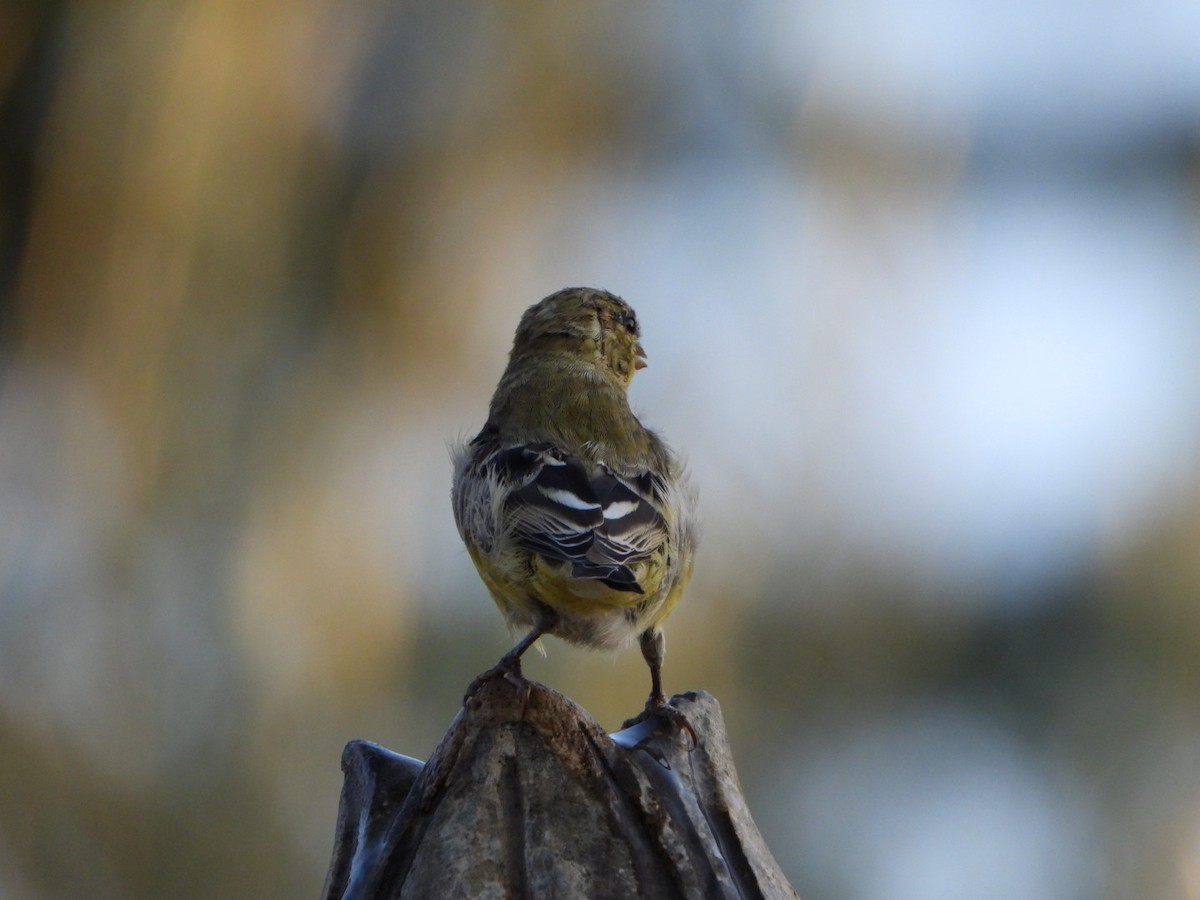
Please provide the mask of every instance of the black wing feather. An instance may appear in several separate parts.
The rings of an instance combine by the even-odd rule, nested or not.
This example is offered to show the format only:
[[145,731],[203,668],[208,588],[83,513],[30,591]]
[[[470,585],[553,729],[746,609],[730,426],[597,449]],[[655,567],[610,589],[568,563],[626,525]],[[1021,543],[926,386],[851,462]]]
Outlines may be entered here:
[[506,509],[517,545],[550,559],[571,562],[573,577],[595,579],[616,590],[643,593],[631,565],[653,553],[666,538],[666,524],[657,507],[662,483],[648,472],[620,476],[604,465],[590,466],[548,444],[530,444],[497,451],[487,462],[511,486]]

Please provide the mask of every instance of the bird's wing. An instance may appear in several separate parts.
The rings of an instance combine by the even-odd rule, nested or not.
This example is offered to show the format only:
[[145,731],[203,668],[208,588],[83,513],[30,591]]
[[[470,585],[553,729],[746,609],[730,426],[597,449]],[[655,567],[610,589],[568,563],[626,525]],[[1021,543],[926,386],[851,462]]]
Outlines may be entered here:
[[644,592],[631,566],[654,553],[667,539],[667,525],[660,510],[661,485],[652,472],[618,473],[603,464],[591,465],[548,444],[532,444],[498,450],[488,461],[502,481],[510,486],[504,511],[510,533],[519,545],[546,558],[572,562],[572,577],[595,579],[615,589],[639,593]]

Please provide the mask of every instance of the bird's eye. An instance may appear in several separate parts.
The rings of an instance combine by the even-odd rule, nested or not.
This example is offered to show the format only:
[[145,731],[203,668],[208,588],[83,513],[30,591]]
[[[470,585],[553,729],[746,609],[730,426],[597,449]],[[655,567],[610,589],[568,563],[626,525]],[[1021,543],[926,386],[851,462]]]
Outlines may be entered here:
[[636,317],[632,311],[622,315],[620,319],[621,325],[630,333],[636,335],[638,330]]

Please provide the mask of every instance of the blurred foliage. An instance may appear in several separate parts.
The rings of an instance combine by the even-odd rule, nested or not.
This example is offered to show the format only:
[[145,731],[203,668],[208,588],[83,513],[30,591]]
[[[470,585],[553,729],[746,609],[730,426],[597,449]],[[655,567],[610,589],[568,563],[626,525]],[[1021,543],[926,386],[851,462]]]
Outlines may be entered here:
[[[920,96],[891,109],[855,109],[842,68],[793,35],[824,21],[806,4],[800,26],[708,7],[693,14],[668,5],[184,0],[117,3],[0,2],[0,895],[7,897],[315,896],[329,858],[344,742],[361,736],[424,758],[455,713],[463,687],[507,648],[506,637],[452,530],[445,443],[478,428],[520,310],[555,288],[601,276],[648,316],[646,402],[701,475],[708,530],[694,590],[668,627],[668,686],[711,690],[723,703],[745,787],[769,842],[804,897],[955,897],[955,878],[971,878],[979,896],[1200,898],[1200,486],[1183,422],[1179,465],[1148,514],[1104,516],[1081,549],[1061,552],[1037,579],[1012,578],[1004,559],[985,577],[901,561],[909,526],[870,500],[847,512],[828,464],[850,485],[869,481],[870,462],[858,454],[865,332],[931,314],[919,286],[950,241],[942,216],[965,192],[1017,174],[1038,186],[1060,176],[1024,163],[985,111],[962,109],[934,122]],[[1149,182],[1181,198],[1175,237],[1194,252],[1197,222],[1194,118],[1081,161],[1068,143],[1068,179]],[[528,668],[614,726],[642,702],[647,678],[635,651],[605,658],[556,643]],[[767,170],[808,192],[793,233],[760,215],[659,211],[664,197],[737,194]],[[815,246],[777,281],[778,303],[760,293],[754,252],[763,234],[786,261]],[[793,381],[755,382],[754,357],[803,358]],[[602,202],[616,183],[647,216],[636,231]],[[678,245],[696,239],[692,258],[726,266],[720,279],[678,263]],[[854,532],[863,519],[896,538],[886,553]],[[766,410],[810,429],[798,438],[757,420]],[[882,453],[911,426],[900,421],[865,442]],[[947,558],[970,539],[949,524],[940,547]]]

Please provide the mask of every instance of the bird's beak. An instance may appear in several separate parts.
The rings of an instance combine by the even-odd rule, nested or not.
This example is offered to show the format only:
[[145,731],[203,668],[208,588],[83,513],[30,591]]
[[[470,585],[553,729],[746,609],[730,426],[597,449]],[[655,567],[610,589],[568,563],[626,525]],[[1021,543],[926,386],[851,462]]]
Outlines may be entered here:
[[647,358],[644,350],[639,342],[635,346],[635,370],[639,370],[647,367]]

